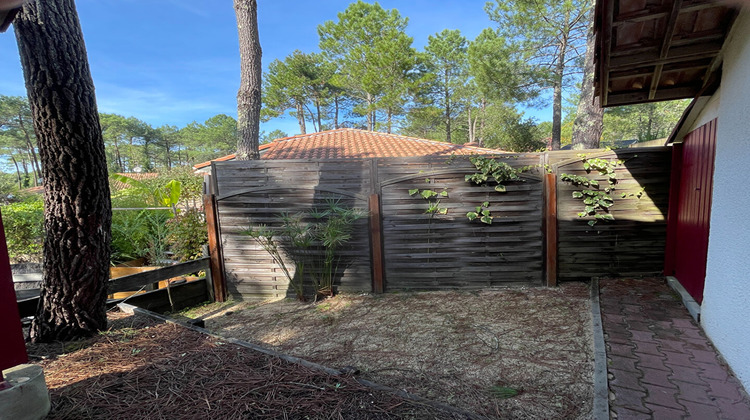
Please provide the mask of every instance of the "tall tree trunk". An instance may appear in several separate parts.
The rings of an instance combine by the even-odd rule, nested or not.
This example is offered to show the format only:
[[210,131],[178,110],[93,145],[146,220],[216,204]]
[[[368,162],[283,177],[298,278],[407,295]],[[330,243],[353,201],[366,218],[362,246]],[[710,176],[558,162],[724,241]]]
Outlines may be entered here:
[[296,105],[296,111],[300,132],[300,134],[306,134],[306,123],[305,118],[304,109],[302,104],[298,102]]
[[73,0],[28,2],[16,19],[14,25],[44,173],[45,230],[43,276],[40,304],[30,332],[32,341],[68,340],[86,336],[107,327],[105,307],[109,274],[111,210],[105,151],[84,41]]
[[237,97],[238,111],[238,133],[237,160],[244,160],[259,159],[259,128],[261,104],[261,58],[262,52],[258,33],[257,10],[257,0],[234,0],[234,5],[238,28],[240,52],[241,79]]
[[573,149],[592,149],[599,148],[600,139],[602,134],[603,126],[603,111],[599,101],[599,97],[595,95],[594,88],[595,65],[594,64],[595,50],[594,17],[594,9],[592,6],[590,14],[587,35],[586,54],[585,52],[581,97],[578,106],[573,128],[572,143]]
[[451,136],[451,113],[450,92],[447,86],[448,83],[449,73],[448,69],[446,68],[444,73],[446,87],[444,91],[445,109],[445,117],[446,135],[446,139],[448,143],[452,143]]
[[34,160],[32,159],[31,152],[27,150],[27,157],[29,158],[29,162],[31,167],[32,181],[33,186],[36,187],[38,186],[38,172],[34,163]]
[[117,164],[119,168],[119,172],[124,172],[124,166],[122,160],[121,154],[119,148],[119,143],[115,140],[114,142],[115,152]]
[[313,125],[313,132],[319,132],[320,130],[319,126],[320,127],[319,123],[316,123],[316,119],[315,114],[309,107],[306,103],[304,106],[303,110],[307,110],[308,114],[310,115],[310,119]]
[[553,113],[551,150],[559,150],[561,146],[562,108],[562,89],[565,67],[565,58],[567,53],[568,43],[567,38],[563,35],[557,54],[557,58],[553,75]]
[[366,114],[368,129],[370,131],[374,131],[374,114],[371,110],[370,107],[371,108],[373,104],[373,100],[372,96],[368,93],[366,94],[367,112],[367,116]]
[[19,188],[19,190],[23,188],[21,175],[20,173],[20,169],[17,161],[11,152],[10,156],[15,166]]
[[481,99],[480,116],[480,122],[479,135],[477,140],[480,147],[484,147],[484,138],[486,123],[486,112],[487,102],[486,98]]
[[449,102],[446,102],[446,121],[445,119],[446,125],[446,139],[448,143],[452,143],[451,134],[451,124],[450,111],[451,107]]
[[[35,149],[35,146],[31,140],[31,138],[26,126],[23,122],[23,117],[19,112],[19,126],[24,135],[25,140],[32,159],[32,166],[34,170],[40,177],[43,176],[43,173],[40,166]],[[35,179],[34,185],[37,186],[37,180]]]
[[24,175],[23,180],[24,178],[24,184],[25,188],[30,186],[29,179],[30,179],[28,169],[27,163],[25,158],[21,158],[21,164],[23,169]]
[[317,109],[317,119],[318,131],[322,131],[322,124],[321,113],[320,98],[316,96],[315,100],[315,104]]
[[337,95],[335,96],[334,97],[335,108],[334,121],[334,128],[337,129],[339,128],[338,115],[339,117],[339,104],[338,95]]
[[171,148],[168,135],[164,134],[165,144],[165,154],[166,154],[165,158],[167,166],[167,169],[170,170],[172,166],[171,163],[170,148]]
[[387,111],[387,124],[386,122],[387,128],[387,133],[390,134],[391,134],[392,128],[392,117],[393,113],[391,109],[389,108]]

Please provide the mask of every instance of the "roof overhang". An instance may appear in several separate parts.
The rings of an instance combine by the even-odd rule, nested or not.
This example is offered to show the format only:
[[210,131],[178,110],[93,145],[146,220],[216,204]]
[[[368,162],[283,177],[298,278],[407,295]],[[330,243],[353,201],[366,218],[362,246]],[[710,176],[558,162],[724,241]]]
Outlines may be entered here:
[[597,0],[595,12],[596,50],[596,64],[595,87],[596,93],[604,107],[697,97],[711,94],[719,84],[722,59],[722,47],[740,8],[741,1],[683,0]]

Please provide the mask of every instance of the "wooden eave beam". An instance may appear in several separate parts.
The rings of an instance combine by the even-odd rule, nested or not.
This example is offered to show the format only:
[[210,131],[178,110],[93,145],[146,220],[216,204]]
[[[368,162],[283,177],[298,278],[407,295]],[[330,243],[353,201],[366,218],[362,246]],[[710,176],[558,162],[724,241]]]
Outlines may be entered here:
[[610,59],[612,36],[614,14],[613,1],[599,0],[602,7],[602,18],[603,23],[600,29],[601,41],[599,58],[601,61],[599,71],[599,90],[600,102],[603,107],[608,105],[609,78],[610,66]]
[[613,27],[618,27],[624,24],[644,22],[661,18],[667,15],[670,9],[666,8],[660,7],[658,8],[653,8],[644,10],[640,10],[623,14],[619,14],[613,18]]
[[[641,67],[625,70],[611,72],[608,79],[612,81],[617,80],[624,80],[632,78],[649,76],[654,73],[653,66],[646,65]],[[678,71],[691,71],[708,69],[711,64],[707,62],[694,61],[676,67],[673,65],[664,65],[662,72],[664,73]]]
[[677,63],[685,61],[710,58],[714,58],[721,50],[723,42],[712,42],[704,44],[697,44],[676,48],[671,48],[667,53],[667,57],[662,59],[660,53],[625,55],[611,58],[609,68],[611,70],[623,70],[650,65],[664,65]]
[[[671,42],[674,35],[676,24],[682,4],[682,0],[673,0],[672,9],[666,24],[662,41],[659,58],[662,60],[666,58],[671,45]],[[649,91],[648,100],[654,100],[660,81],[664,64],[657,64],[655,67]]]
[[674,88],[658,90],[653,98],[649,100],[649,93],[644,91],[621,93],[613,93],[609,95],[609,99],[608,106],[617,106],[635,104],[659,101],[691,98],[696,96],[701,88],[697,86],[684,86]]

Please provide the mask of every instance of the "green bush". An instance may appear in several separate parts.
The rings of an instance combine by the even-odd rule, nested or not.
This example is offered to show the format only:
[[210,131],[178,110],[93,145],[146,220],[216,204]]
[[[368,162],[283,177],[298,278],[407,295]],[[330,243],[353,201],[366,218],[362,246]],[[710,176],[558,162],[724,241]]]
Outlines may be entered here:
[[2,215],[9,255],[12,262],[34,262],[41,261],[44,236],[44,219],[43,202],[39,196],[29,198],[27,201],[9,204],[2,207]]
[[177,216],[167,221],[169,236],[170,251],[181,261],[185,261],[200,258],[202,255],[202,246],[207,243],[208,239],[207,227],[204,214],[200,211],[193,209],[180,212]]
[[116,263],[134,259],[143,258],[152,261],[163,259],[165,228],[166,223],[172,213],[168,210],[118,210],[113,212],[112,223],[112,249],[111,262]]

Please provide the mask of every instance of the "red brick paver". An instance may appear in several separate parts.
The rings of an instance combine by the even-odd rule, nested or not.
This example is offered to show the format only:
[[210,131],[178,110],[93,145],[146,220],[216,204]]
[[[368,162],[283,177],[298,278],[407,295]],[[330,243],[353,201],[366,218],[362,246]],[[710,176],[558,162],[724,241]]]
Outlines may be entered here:
[[662,278],[600,280],[600,297],[603,326],[607,351],[611,417],[619,420],[635,418],[668,419],[750,419],[750,399],[744,389],[720,358],[709,340]]

